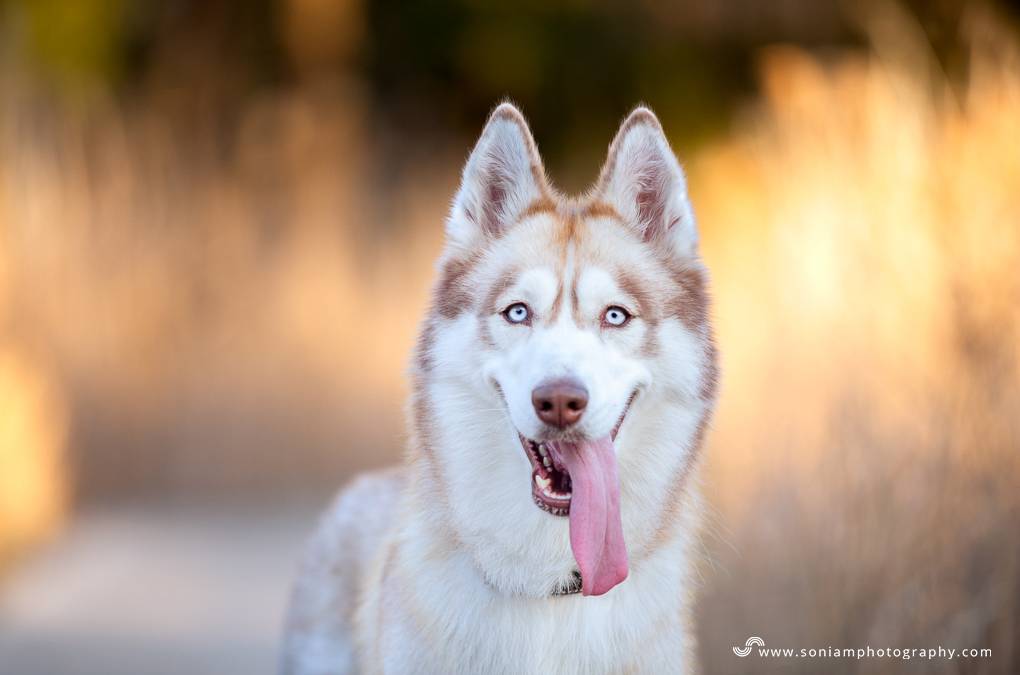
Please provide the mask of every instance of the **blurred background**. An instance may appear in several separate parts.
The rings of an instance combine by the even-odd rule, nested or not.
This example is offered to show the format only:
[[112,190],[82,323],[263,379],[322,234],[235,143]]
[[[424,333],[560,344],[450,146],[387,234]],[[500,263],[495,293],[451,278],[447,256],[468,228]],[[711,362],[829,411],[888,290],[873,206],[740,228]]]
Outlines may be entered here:
[[[0,673],[271,673],[287,587],[303,539],[329,495],[355,471],[398,461],[403,440],[404,371],[441,243],[442,222],[463,161],[489,110],[506,96],[523,106],[555,183],[577,192],[593,180],[621,117],[640,101],[656,109],[686,169],[713,280],[724,377],[703,479],[710,504],[697,623],[704,672],[1020,672],[1020,2],[656,2],[439,0],[426,3],[355,0],[0,0]],[[991,647],[991,659],[938,662],[737,659],[730,649],[760,635],[770,647]]]

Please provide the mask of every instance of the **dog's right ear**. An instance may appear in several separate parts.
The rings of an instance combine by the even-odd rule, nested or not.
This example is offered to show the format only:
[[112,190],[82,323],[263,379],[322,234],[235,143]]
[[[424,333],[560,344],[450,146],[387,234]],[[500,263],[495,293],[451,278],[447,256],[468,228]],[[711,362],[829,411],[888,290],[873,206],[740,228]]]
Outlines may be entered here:
[[529,128],[522,114],[511,103],[502,103],[492,113],[463,170],[462,180],[447,221],[447,235],[450,243],[460,248],[471,248],[484,239],[499,236],[537,202],[548,200],[550,191],[546,180],[542,163]]

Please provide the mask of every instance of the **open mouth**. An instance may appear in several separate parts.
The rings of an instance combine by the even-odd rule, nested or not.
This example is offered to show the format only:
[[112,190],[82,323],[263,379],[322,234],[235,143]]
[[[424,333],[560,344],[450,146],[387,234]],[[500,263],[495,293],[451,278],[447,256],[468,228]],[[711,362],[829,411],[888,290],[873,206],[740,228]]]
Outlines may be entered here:
[[[532,466],[532,479],[531,484],[533,501],[541,509],[555,516],[569,516],[572,493],[572,483],[570,474],[552,443],[530,439],[519,434],[520,441]],[[637,392],[629,398],[619,419],[610,434],[610,440],[614,441]]]
[[572,485],[569,473],[553,454],[545,442],[539,442],[520,436],[521,442],[532,465],[532,494],[535,504],[540,508],[554,515],[561,516],[569,515],[570,502],[572,494]]

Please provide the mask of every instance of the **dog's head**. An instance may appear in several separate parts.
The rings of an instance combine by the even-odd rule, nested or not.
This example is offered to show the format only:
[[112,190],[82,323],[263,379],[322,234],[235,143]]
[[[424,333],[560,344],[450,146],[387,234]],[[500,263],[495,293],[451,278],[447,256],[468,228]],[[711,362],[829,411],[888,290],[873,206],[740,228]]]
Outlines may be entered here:
[[707,277],[698,255],[697,232],[682,172],[655,116],[645,108],[636,109],[621,126],[596,186],[584,199],[565,200],[550,187],[528,125],[515,107],[505,103],[494,111],[468,161],[447,224],[447,240],[433,306],[419,344],[414,398],[415,424],[423,462],[429,464],[456,534],[494,585],[518,592],[542,594],[579,567],[585,594],[602,594],[627,577],[628,559],[653,547],[672,518],[714,394],[715,360],[708,320]]

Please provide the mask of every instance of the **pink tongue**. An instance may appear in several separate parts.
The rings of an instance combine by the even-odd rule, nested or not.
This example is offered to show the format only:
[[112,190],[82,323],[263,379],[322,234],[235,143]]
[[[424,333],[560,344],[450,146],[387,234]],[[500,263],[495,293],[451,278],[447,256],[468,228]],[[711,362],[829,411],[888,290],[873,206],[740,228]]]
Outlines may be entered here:
[[570,511],[570,537],[573,553],[580,569],[582,580],[582,594],[587,595],[601,595],[623,581],[628,575],[627,553],[623,536],[619,502],[619,481],[614,447],[611,439],[606,437],[595,441],[549,443],[554,455],[569,471],[572,487]]

